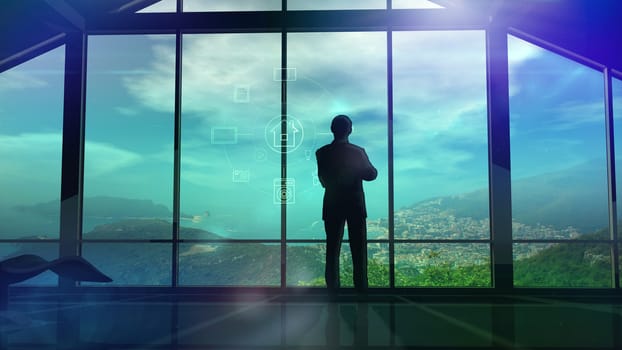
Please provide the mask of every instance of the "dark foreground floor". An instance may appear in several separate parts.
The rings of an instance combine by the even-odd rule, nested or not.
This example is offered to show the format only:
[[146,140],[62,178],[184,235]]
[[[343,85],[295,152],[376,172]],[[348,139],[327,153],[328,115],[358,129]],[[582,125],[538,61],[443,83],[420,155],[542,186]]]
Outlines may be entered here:
[[0,315],[2,349],[332,349],[336,348],[369,349],[622,349],[622,305],[613,298],[579,300],[522,296],[485,298],[374,295],[363,299],[345,295],[330,303],[323,295],[287,295],[254,293],[241,295],[194,295],[189,297],[160,294],[131,295],[108,297],[104,295],[54,296],[27,293],[11,297],[8,311]]

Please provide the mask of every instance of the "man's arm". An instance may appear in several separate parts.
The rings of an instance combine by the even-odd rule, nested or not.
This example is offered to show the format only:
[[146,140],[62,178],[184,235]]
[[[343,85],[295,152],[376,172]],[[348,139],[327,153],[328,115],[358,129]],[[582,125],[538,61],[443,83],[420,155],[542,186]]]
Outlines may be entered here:
[[362,153],[363,161],[363,166],[361,176],[362,179],[367,181],[371,181],[376,179],[377,177],[377,170],[371,163],[365,151],[363,149]]
[[318,174],[318,178],[323,188],[325,188],[325,171],[322,163],[320,159],[321,158],[321,154],[319,150],[317,152],[316,150],[316,155]]

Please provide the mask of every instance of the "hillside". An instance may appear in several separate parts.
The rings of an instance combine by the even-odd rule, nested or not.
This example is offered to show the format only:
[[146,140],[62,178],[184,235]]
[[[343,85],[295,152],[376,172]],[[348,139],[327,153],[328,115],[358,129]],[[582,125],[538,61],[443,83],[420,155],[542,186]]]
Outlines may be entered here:
[[521,287],[581,287],[604,288],[611,287],[611,252],[610,245],[601,243],[580,243],[586,240],[603,240],[608,238],[608,230],[601,230],[591,234],[583,235],[572,243],[556,244],[540,251],[531,257],[516,261],[514,267],[515,285]]
[[[571,226],[583,233],[593,232],[608,224],[608,217],[606,177],[603,166],[594,160],[560,171],[512,180],[512,212],[514,220],[523,224],[532,226],[541,225],[551,226],[557,229],[561,229]],[[489,199],[488,188],[478,191],[452,196],[440,197],[413,204],[410,208],[416,207],[426,202],[440,200],[442,210],[450,210],[458,217],[469,217],[475,219],[482,219],[489,217]]]

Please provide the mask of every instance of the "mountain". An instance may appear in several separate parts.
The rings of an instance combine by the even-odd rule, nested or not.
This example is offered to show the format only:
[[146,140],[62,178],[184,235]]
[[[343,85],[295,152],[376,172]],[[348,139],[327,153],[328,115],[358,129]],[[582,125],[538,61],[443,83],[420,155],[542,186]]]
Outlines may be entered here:
[[[112,277],[114,285],[171,285],[171,268],[172,244],[151,242],[155,239],[171,239],[172,226],[170,222],[158,219],[128,219],[109,224],[100,225],[84,235],[82,255],[102,271]],[[223,237],[207,231],[191,228],[181,227],[180,234],[182,241],[179,246],[179,276],[181,285],[242,285],[275,286],[280,285],[281,252],[279,244],[245,243],[220,243]],[[323,253],[319,245],[306,244],[288,247],[288,272],[287,279],[293,284],[318,278],[323,275]],[[36,254],[48,259],[57,258],[57,244],[17,243],[10,255]],[[54,283],[54,276],[49,274],[37,283]],[[134,240],[130,243],[114,243],[109,240]],[[216,240],[216,242],[196,242],[200,239]]]
[[[608,224],[607,182],[605,170],[600,162],[590,161],[564,170],[513,180],[512,185],[512,211],[513,219],[522,224],[534,226],[539,225],[548,225],[560,229],[571,226],[583,233],[595,232]],[[456,217],[470,217],[476,219],[484,219],[489,217],[489,199],[488,188],[464,194],[436,198],[413,204],[411,209],[434,200],[439,202],[439,209],[451,211]]]
[[[136,217],[161,218],[172,217],[172,213],[165,205],[157,204],[150,200],[133,199],[116,197],[102,196],[88,197],[84,198],[83,207],[85,217]],[[58,200],[54,200],[48,202],[38,203],[28,206],[15,206],[14,209],[20,212],[42,216],[57,215],[58,213],[60,204]]]
[[[84,234],[84,239],[131,240],[158,239],[170,239],[172,235],[172,223],[162,219],[127,219],[112,223],[99,225],[92,230]],[[198,229],[183,227],[180,228],[180,237],[184,239],[223,239],[222,236],[206,231]]]

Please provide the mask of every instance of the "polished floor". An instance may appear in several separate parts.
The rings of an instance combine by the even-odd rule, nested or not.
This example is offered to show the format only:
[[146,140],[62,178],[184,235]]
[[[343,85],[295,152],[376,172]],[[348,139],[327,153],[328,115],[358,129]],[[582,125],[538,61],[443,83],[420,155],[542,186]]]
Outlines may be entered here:
[[330,301],[322,293],[304,294],[252,293],[217,295],[199,295],[142,294],[106,296],[101,294],[59,295],[12,293],[8,310],[0,313],[2,349],[622,349],[622,305],[619,298],[563,298],[516,296],[479,297],[404,295],[373,295],[363,298],[347,294]]

